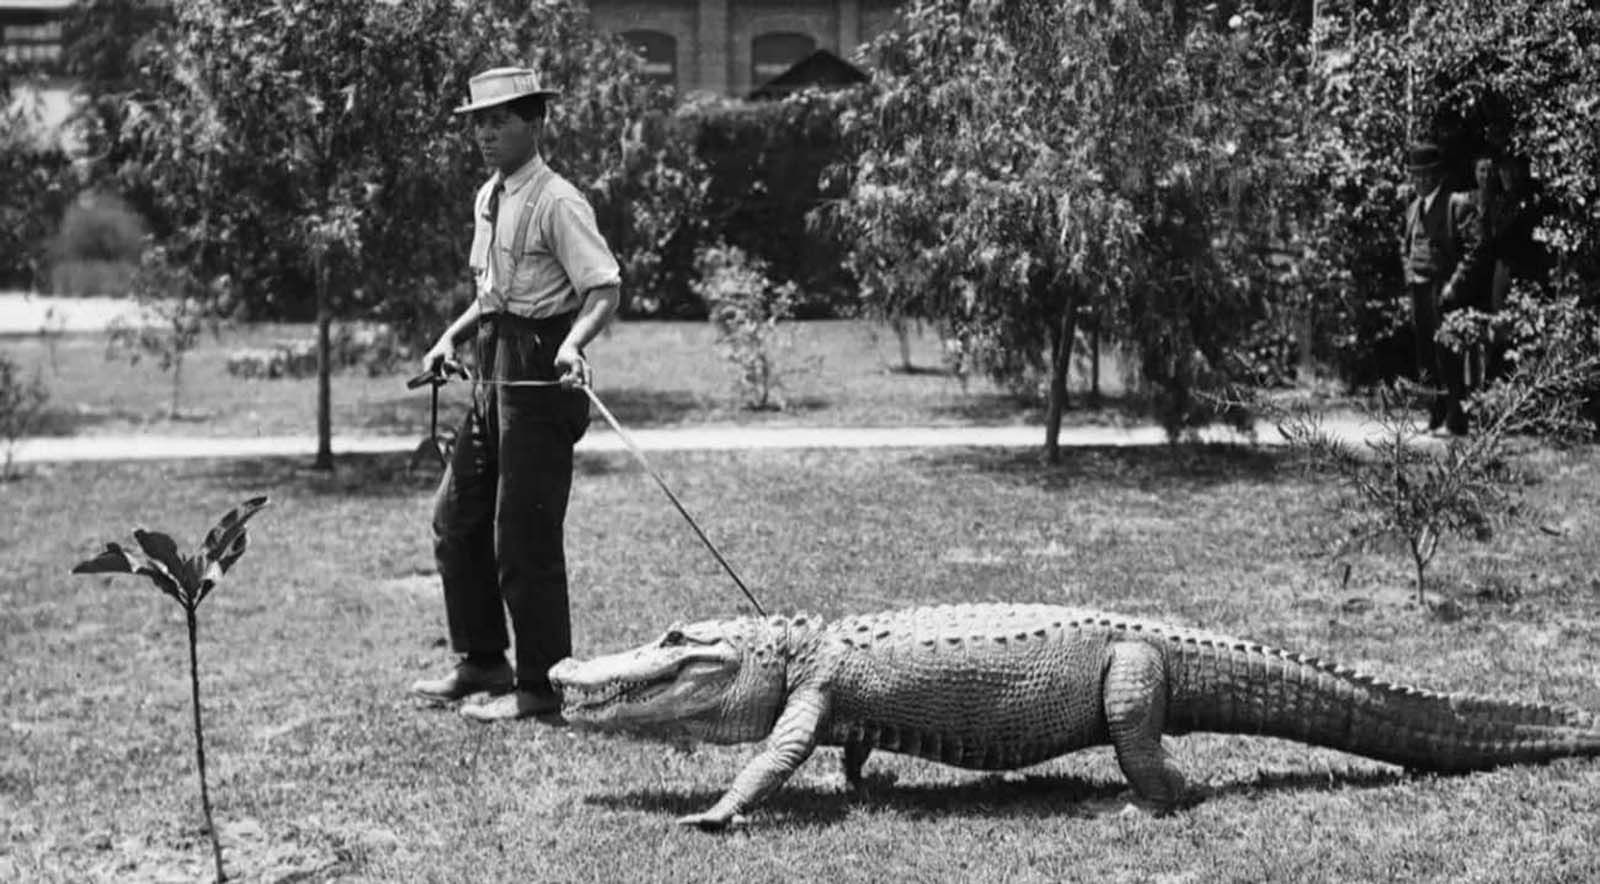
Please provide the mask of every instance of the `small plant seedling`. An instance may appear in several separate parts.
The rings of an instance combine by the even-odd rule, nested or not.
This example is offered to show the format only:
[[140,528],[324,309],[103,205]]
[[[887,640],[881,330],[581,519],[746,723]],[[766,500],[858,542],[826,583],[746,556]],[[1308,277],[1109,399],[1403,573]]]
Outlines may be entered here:
[[186,615],[195,744],[201,803],[212,847],[217,882],[226,881],[219,837],[214,823],[207,784],[199,687],[197,647],[197,612],[199,606],[247,549],[247,521],[269,503],[265,495],[248,500],[224,515],[208,533],[194,555],[181,555],[173,538],[165,533],[136,529],[133,534],[143,554],[137,554],[115,543],[108,543],[100,554],[77,564],[72,570],[73,574],[130,573],[146,576],[163,592],[181,605]]

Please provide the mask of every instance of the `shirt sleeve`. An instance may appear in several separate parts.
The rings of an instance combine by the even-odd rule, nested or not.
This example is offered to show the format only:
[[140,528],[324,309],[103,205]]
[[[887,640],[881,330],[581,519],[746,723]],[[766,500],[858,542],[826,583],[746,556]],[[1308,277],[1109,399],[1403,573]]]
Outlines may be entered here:
[[621,280],[619,265],[600,232],[592,209],[583,199],[562,196],[553,203],[550,216],[550,238],[555,256],[565,271],[576,293],[580,296],[596,288],[620,285]]

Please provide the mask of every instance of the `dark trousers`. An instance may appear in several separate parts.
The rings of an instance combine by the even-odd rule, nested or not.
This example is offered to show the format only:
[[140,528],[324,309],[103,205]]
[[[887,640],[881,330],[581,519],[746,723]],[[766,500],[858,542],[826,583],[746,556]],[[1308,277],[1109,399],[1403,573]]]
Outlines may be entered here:
[[1430,405],[1429,428],[1445,425],[1454,432],[1465,432],[1469,425],[1463,406],[1466,395],[1465,360],[1462,354],[1436,342],[1435,337],[1442,319],[1439,302],[1442,283],[1408,283],[1413,308],[1413,325],[1416,342],[1417,372],[1419,382],[1438,391]]
[[[573,474],[573,447],[588,428],[588,400],[582,391],[551,387],[513,387],[478,385],[435,499],[433,523],[436,561],[442,581],[453,650],[466,655],[503,654],[508,647],[507,613],[515,639],[518,687],[532,690],[549,690],[548,668],[571,653],[571,633],[564,542],[564,521]],[[571,325],[572,315],[530,321],[505,314],[489,314],[479,323],[478,340],[478,377],[499,380],[555,380],[554,356]]]

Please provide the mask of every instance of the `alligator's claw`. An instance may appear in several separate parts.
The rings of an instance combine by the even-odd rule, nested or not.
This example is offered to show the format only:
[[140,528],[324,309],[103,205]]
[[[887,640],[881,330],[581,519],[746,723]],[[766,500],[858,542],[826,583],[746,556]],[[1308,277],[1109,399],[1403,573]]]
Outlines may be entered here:
[[736,814],[729,816],[714,815],[708,812],[704,812],[681,817],[676,821],[679,825],[696,827],[705,832],[721,832],[745,827],[749,821],[743,814]]

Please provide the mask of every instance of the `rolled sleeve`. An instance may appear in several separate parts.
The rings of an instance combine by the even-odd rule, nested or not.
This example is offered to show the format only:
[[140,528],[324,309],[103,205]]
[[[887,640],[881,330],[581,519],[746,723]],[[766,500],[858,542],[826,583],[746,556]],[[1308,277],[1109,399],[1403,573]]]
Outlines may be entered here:
[[555,256],[565,270],[574,289],[579,296],[597,288],[621,285],[620,267],[600,232],[592,209],[584,200],[567,197],[555,200],[550,213],[550,242]]

